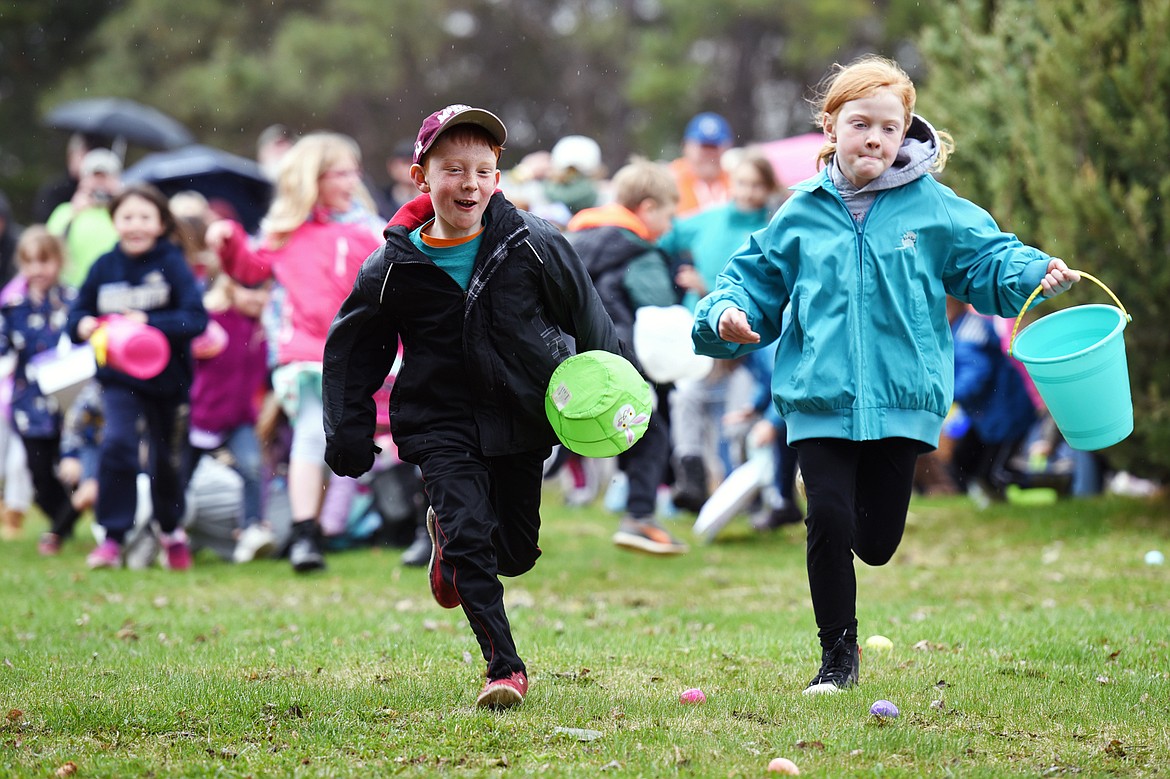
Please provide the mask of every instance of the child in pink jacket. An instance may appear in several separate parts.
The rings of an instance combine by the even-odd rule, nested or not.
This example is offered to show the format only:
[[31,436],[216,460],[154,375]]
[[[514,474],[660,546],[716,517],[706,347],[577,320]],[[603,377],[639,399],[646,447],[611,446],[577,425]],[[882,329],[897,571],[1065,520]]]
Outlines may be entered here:
[[282,159],[275,199],[264,221],[259,245],[254,247],[240,224],[225,220],[213,223],[207,231],[207,244],[218,252],[224,271],[241,283],[249,286],[273,277],[282,293],[280,326],[276,337],[277,367],[271,380],[294,429],[289,466],[289,497],[293,522],[293,540],[289,549],[290,562],[298,573],[324,568],[320,528],[318,520],[325,483],[324,456],[325,443],[321,397],[321,369],[325,340],[332,320],[352,287],[363,260],[381,246],[380,223],[361,180],[360,153],[355,141],[343,135],[320,132],[302,137]]

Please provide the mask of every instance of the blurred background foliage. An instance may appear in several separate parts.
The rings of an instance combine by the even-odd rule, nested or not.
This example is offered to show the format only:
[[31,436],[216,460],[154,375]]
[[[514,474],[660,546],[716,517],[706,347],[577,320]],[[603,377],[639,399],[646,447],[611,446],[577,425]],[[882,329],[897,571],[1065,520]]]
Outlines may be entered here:
[[[326,128],[353,135],[364,149],[367,170],[377,184],[386,182],[383,161],[398,142],[412,138],[423,115],[452,102],[478,103],[501,114],[511,130],[506,166],[570,133],[588,134],[600,142],[612,170],[634,153],[664,159],[676,156],[684,123],[697,111],[716,110],[729,118],[741,144],[783,138],[813,129],[807,99],[830,65],[872,51],[897,58],[920,86],[919,111],[956,136],[958,148],[943,181],[990,210],[1007,229],[1107,281],[1134,317],[1126,335],[1138,425],[1136,435],[1108,452],[1112,464],[1165,480],[1170,474],[1170,328],[1165,327],[1170,265],[1166,260],[1170,211],[1170,0],[686,0],[267,0],[261,3],[215,0],[16,0],[0,7],[0,184],[22,217],[38,184],[63,169],[66,134],[40,125],[45,112],[64,100],[86,96],[125,96],[155,106],[189,126],[198,141],[251,157],[260,130],[277,121],[298,132]],[[1101,298],[1088,284],[1048,308]]]
[[276,121],[300,132],[323,128],[349,133],[359,141],[374,179],[385,176],[380,164],[399,140],[413,138],[421,118],[442,105],[463,101],[488,106],[506,119],[511,135],[506,163],[515,164],[527,151],[550,148],[561,136],[578,133],[596,137],[612,170],[635,152],[652,157],[674,157],[687,119],[702,109],[726,114],[743,143],[784,137],[811,129],[806,93],[831,63],[870,50],[893,51],[907,47],[924,17],[923,4],[913,0],[392,0],[268,0],[260,4],[219,0],[18,0],[0,13],[0,184],[20,203],[40,179],[62,166],[65,134],[40,127],[37,120],[59,102],[83,96],[127,96],[161,109],[187,125],[201,142],[252,157],[258,133]]
[[[1170,307],[1170,71],[1170,0],[995,0],[958,0],[940,7],[937,19],[920,37],[921,55],[930,65],[930,77],[920,94],[920,105],[928,107],[931,120],[954,133],[958,150],[944,176],[945,183],[989,209],[1003,225],[1027,241],[1100,278],[1118,297],[1133,318],[1125,332],[1135,416],[1135,434],[1106,452],[1111,466],[1165,479],[1170,475],[1170,332],[1166,324]],[[1069,294],[1042,305],[1039,315],[1066,305],[1112,302],[1095,284],[1083,283]]]

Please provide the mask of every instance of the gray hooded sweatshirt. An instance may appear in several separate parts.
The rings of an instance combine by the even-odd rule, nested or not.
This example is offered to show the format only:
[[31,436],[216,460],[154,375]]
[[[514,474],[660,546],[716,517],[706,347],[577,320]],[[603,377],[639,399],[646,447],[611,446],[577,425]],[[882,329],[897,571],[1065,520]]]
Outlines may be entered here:
[[879,192],[897,187],[910,182],[928,173],[939,153],[940,144],[936,130],[925,119],[916,114],[912,114],[910,126],[893,164],[877,178],[860,188],[855,187],[841,170],[835,155],[829,170],[830,179],[847,206],[855,221],[859,224],[863,221]]

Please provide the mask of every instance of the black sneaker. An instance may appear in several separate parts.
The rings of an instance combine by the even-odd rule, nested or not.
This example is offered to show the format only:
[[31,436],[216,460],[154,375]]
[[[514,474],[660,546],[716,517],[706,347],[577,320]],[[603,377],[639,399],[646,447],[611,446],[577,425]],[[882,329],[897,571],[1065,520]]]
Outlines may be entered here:
[[823,650],[821,668],[803,692],[804,695],[831,694],[857,685],[859,679],[860,649],[855,641],[848,641],[842,636],[831,649]]
[[406,566],[415,567],[427,566],[429,562],[433,545],[425,525],[418,528],[414,539],[410,545],[404,550],[401,556],[401,563]]
[[676,482],[672,494],[672,501],[677,508],[695,513],[699,512],[709,496],[706,468],[701,457],[693,456],[687,456],[680,459],[676,475]]
[[295,572],[300,573],[306,573],[323,569],[325,564],[322,548],[319,525],[314,521],[294,522],[293,529],[293,540],[289,549],[289,560]]
[[753,529],[762,532],[769,532],[786,525],[802,522],[804,518],[800,510],[792,502],[788,502],[782,507],[772,507],[761,512],[754,517],[751,522]]

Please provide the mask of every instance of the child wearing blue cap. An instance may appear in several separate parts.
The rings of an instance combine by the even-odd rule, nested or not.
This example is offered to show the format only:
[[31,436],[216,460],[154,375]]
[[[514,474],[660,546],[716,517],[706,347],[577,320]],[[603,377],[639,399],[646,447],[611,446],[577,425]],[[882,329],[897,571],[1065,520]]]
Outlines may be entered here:
[[428,577],[434,598],[444,608],[462,607],[487,663],[486,680],[476,702],[480,707],[498,709],[521,704],[528,690],[527,670],[516,649],[504,607],[501,576],[517,576],[531,569],[540,555],[538,542],[543,465],[556,439],[545,413],[544,396],[553,370],[573,353],[562,334],[573,336],[578,350],[622,351],[616,331],[582,263],[556,228],[517,208],[498,191],[498,162],[507,131],[494,113],[464,105],[452,105],[425,119],[416,138],[411,176],[421,196],[403,206],[385,230],[386,243],[365,261],[351,292],[333,322],[325,348],[323,380],[327,463],[339,475],[359,476],[374,463],[375,393],[382,385],[402,344],[402,362],[390,399],[390,426],[400,459],[420,466],[431,508],[426,521],[433,545]]

